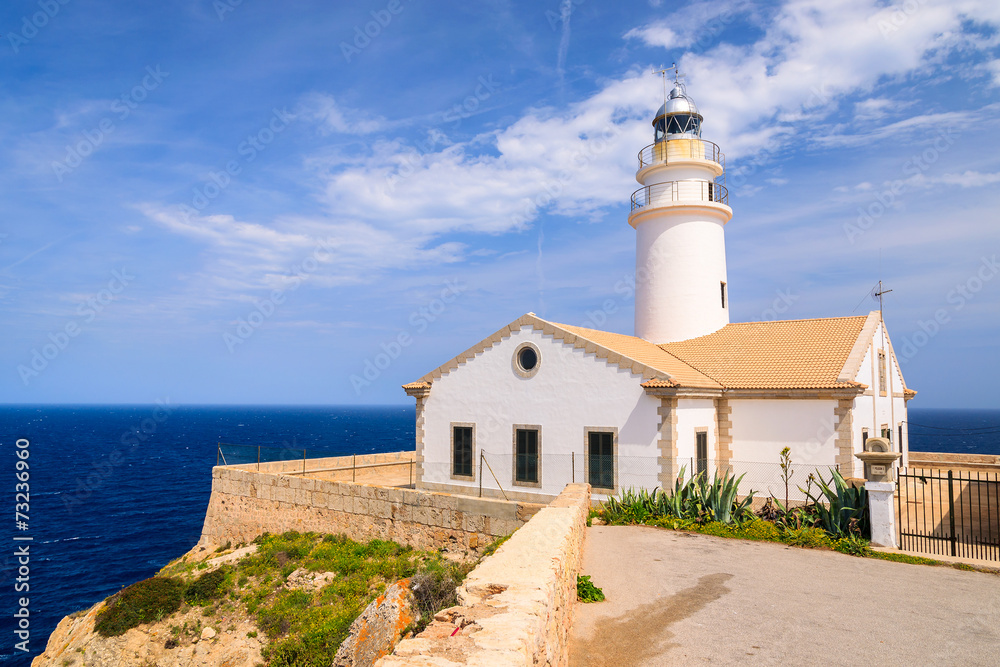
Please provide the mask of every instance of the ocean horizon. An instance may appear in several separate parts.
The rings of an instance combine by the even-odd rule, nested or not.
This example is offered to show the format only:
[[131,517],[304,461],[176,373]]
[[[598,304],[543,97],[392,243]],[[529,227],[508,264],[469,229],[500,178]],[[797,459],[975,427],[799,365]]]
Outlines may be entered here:
[[[306,450],[308,456],[413,450],[415,409],[412,405],[368,406],[50,405],[0,406],[0,443],[9,475],[15,471],[17,438],[30,441],[31,510],[25,531],[10,524],[8,546],[14,536],[31,538],[30,610],[31,614],[30,653],[14,652],[11,638],[0,649],[0,660],[10,664],[25,664],[42,651],[49,634],[63,616],[90,606],[127,585],[146,578],[191,548],[198,540],[211,489],[211,469],[215,465],[219,442],[280,455],[280,450]],[[910,450],[1000,455],[1000,410],[910,409]],[[13,546],[8,547],[0,561],[5,581],[12,582],[18,569]],[[13,638],[12,598],[3,614],[4,637]],[[4,486],[11,508],[15,503],[14,483]]]

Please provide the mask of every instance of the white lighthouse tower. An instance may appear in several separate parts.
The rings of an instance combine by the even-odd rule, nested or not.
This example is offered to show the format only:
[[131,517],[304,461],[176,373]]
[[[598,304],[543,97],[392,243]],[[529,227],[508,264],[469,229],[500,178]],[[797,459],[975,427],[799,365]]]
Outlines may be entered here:
[[675,69],[674,86],[653,121],[655,142],[640,151],[636,179],[643,186],[632,195],[629,223],[637,233],[635,335],[656,344],[685,340],[715,332],[729,323],[724,226],[733,216],[724,182],[724,157],[716,144],[701,139],[702,118]]

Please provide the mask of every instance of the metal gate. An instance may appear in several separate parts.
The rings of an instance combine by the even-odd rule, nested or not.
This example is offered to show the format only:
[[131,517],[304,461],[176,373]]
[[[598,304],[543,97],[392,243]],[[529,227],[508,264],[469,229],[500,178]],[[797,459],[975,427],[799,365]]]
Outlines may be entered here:
[[984,560],[1000,560],[1000,473],[952,470],[901,468],[898,475],[897,492],[897,514],[900,550]]

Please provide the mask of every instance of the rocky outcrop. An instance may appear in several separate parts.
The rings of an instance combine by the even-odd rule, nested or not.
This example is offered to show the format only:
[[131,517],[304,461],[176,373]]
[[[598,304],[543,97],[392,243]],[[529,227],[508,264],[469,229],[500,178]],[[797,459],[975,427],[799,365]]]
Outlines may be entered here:
[[237,611],[211,618],[202,617],[202,608],[195,607],[182,614],[176,614],[162,621],[134,628],[117,637],[102,637],[93,631],[96,617],[105,604],[101,602],[85,612],[64,618],[49,638],[45,651],[33,660],[32,667],[133,667],[139,665],[155,665],[159,667],[187,667],[191,665],[206,667],[252,667],[261,662],[262,642],[256,637],[257,629],[253,619]]
[[333,667],[370,667],[380,658],[392,652],[405,631],[417,618],[417,613],[414,607],[414,596],[410,589],[410,581],[404,578],[386,589],[385,593],[372,602],[351,626],[349,636],[340,646],[333,661]]

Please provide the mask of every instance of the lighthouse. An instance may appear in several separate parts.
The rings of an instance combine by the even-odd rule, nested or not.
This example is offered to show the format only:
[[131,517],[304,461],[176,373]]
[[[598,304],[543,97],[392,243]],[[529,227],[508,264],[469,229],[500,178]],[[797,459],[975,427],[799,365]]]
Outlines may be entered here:
[[654,142],[639,152],[636,179],[643,186],[632,194],[629,224],[636,230],[636,280],[635,333],[637,337],[658,344],[687,340],[717,331],[730,322],[725,250],[724,225],[733,217],[725,184],[725,159],[718,145],[701,138],[702,117],[675,69],[674,86],[653,120]]

